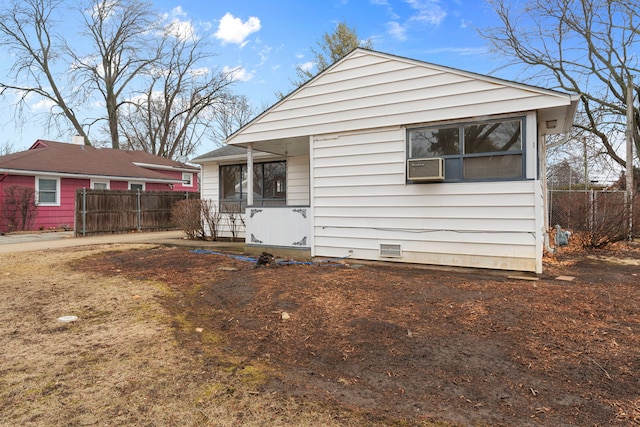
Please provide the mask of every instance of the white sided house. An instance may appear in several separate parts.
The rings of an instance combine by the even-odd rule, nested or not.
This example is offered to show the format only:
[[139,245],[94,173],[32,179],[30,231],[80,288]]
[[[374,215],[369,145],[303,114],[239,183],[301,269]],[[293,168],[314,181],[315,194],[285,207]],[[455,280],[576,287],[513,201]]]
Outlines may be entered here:
[[575,96],[364,49],[358,48],[244,126],[227,140],[228,146],[193,160],[202,165],[202,197],[215,200],[222,206],[234,206],[245,215],[242,222],[246,245],[307,249],[312,257],[348,257],[356,259],[524,271],[541,273],[546,230],[545,173],[545,136],[569,132],[578,100]]

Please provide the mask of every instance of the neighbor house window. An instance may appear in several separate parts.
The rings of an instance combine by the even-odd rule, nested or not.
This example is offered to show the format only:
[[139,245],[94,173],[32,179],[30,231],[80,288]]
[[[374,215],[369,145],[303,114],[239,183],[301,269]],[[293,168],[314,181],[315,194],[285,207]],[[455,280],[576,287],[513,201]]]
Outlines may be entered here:
[[501,180],[524,179],[525,175],[524,149],[523,130],[525,121],[521,118],[510,119],[409,129],[407,133],[408,159],[442,158],[444,162],[444,171],[445,181],[483,180]]
[[39,205],[60,206],[60,180],[55,178],[36,178],[36,194],[37,204]]
[[131,190],[138,191],[136,190],[144,191],[144,183],[141,183],[129,182],[129,190]]
[[96,181],[92,180],[91,183],[91,187],[92,189],[101,190],[108,190],[109,188],[109,181]]
[[185,187],[192,187],[193,185],[193,174],[191,173],[182,173],[182,185]]
[[[269,205],[286,205],[286,161],[253,164],[253,199],[254,205],[262,206]],[[246,208],[248,188],[247,164],[238,165],[220,165],[220,205],[222,210],[241,212]]]

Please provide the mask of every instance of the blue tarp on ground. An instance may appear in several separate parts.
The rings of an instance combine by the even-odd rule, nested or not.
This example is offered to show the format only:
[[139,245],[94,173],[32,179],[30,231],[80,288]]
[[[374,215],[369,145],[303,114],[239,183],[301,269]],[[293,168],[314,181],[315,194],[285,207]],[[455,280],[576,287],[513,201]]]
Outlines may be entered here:
[[[276,261],[276,265],[305,265],[328,266],[344,266],[343,264],[332,262],[340,260],[345,258],[334,258],[336,259],[325,260],[316,262],[308,261],[295,261],[291,260],[287,261]],[[220,255],[228,257],[234,259],[248,262],[257,263],[259,258],[244,255],[228,254],[220,252],[210,250],[200,249],[195,249],[190,251],[190,252],[198,254],[205,254]]]

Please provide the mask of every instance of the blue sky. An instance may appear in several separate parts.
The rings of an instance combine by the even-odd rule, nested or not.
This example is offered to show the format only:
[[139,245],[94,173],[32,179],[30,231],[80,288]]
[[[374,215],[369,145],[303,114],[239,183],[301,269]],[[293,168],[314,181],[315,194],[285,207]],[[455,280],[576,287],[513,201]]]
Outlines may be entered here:
[[[335,0],[306,1],[280,0],[263,1],[259,0],[209,1],[183,0],[153,0],[154,6],[170,20],[178,21],[186,31],[193,31],[200,36],[209,38],[211,51],[216,54],[211,65],[226,69],[236,69],[238,80],[234,87],[236,92],[246,95],[258,112],[276,101],[275,92],[288,93],[292,88],[291,79],[295,79],[295,69],[297,65],[309,64],[313,57],[311,50],[324,33],[333,31],[337,23],[342,21],[355,28],[362,38],[371,40],[375,50],[479,73],[517,80],[513,71],[494,72],[500,64],[489,52],[484,39],[478,36],[476,28],[498,25],[496,15],[484,1],[472,0]],[[56,129],[49,130],[34,123],[20,129],[14,129],[7,106],[9,102],[4,98],[0,107],[0,122],[4,130],[0,143],[12,142],[16,149],[26,149],[37,139],[70,140],[70,135],[59,135]],[[205,141],[197,153],[203,153],[214,148],[210,142]]]

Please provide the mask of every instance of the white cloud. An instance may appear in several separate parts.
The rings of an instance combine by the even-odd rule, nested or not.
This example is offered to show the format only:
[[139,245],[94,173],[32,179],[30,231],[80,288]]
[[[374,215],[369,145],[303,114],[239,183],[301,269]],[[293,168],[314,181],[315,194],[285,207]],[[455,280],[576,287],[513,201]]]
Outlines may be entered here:
[[186,17],[187,15],[187,13],[183,10],[181,6],[177,6],[171,12],[174,17]]
[[307,72],[312,70],[315,65],[316,64],[312,61],[310,61],[300,64],[299,65],[300,69]]
[[428,49],[423,52],[429,54],[452,53],[457,54],[462,56],[487,54],[489,52],[487,47],[443,47],[445,48]]
[[196,38],[195,29],[190,21],[185,21],[173,20],[170,25],[170,34],[177,38],[181,40],[188,40]]
[[248,81],[254,79],[254,74],[250,72],[241,66],[234,67],[224,66],[222,71],[226,74],[231,74],[232,78],[237,81]]
[[408,39],[407,33],[414,27],[428,25],[438,25],[443,21],[447,14],[440,4],[440,0],[404,0],[411,7],[411,14],[406,18],[402,17],[394,11],[393,7],[388,0],[369,0],[371,4],[386,8],[386,12],[389,16],[389,22],[387,22],[387,34],[398,40],[403,41]]
[[409,20],[427,24],[438,25],[443,21],[447,14],[445,10],[440,5],[440,0],[406,0],[407,2],[416,12]]
[[110,0],[112,1],[108,1],[97,3],[92,5],[91,9],[86,12],[93,18],[105,21],[112,17],[115,13],[115,9],[118,5],[115,0]]
[[177,7],[172,10],[170,14],[165,14],[163,17],[165,21],[169,21],[166,28],[169,34],[181,40],[196,39],[196,29],[190,20],[183,19],[188,15],[181,7]]
[[259,56],[261,60],[257,67],[259,67],[265,64],[269,58],[269,53],[271,52],[272,48],[269,46],[264,46],[258,53]]
[[387,13],[388,13],[391,20],[396,20],[400,18],[398,14],[394,12],[392,5],[390,4],[388,0],[369,0],[370,4],[374,5],[375,6],[379,6],[385,8]]
[[396,22],[391,22],[387,23],[388,30],[387,30],[390,35],[395,38],[401,41],[403,41],[407,39],[406,32],[406,28],[403,27],[403,26]]
[[51,100],[47,99],[43,99],[31,105],[31,108],[35,111],[50,111],[56,104]]
[[245,22],[229,13],[226,13],[222,18],[219,23],[218,29],[214,36],[222,41],[223,44],[231,43],[243,46],[246,44],[246,38],[251,34],[260,30],[261,26],[260,20],[255,17],[251,17]]

